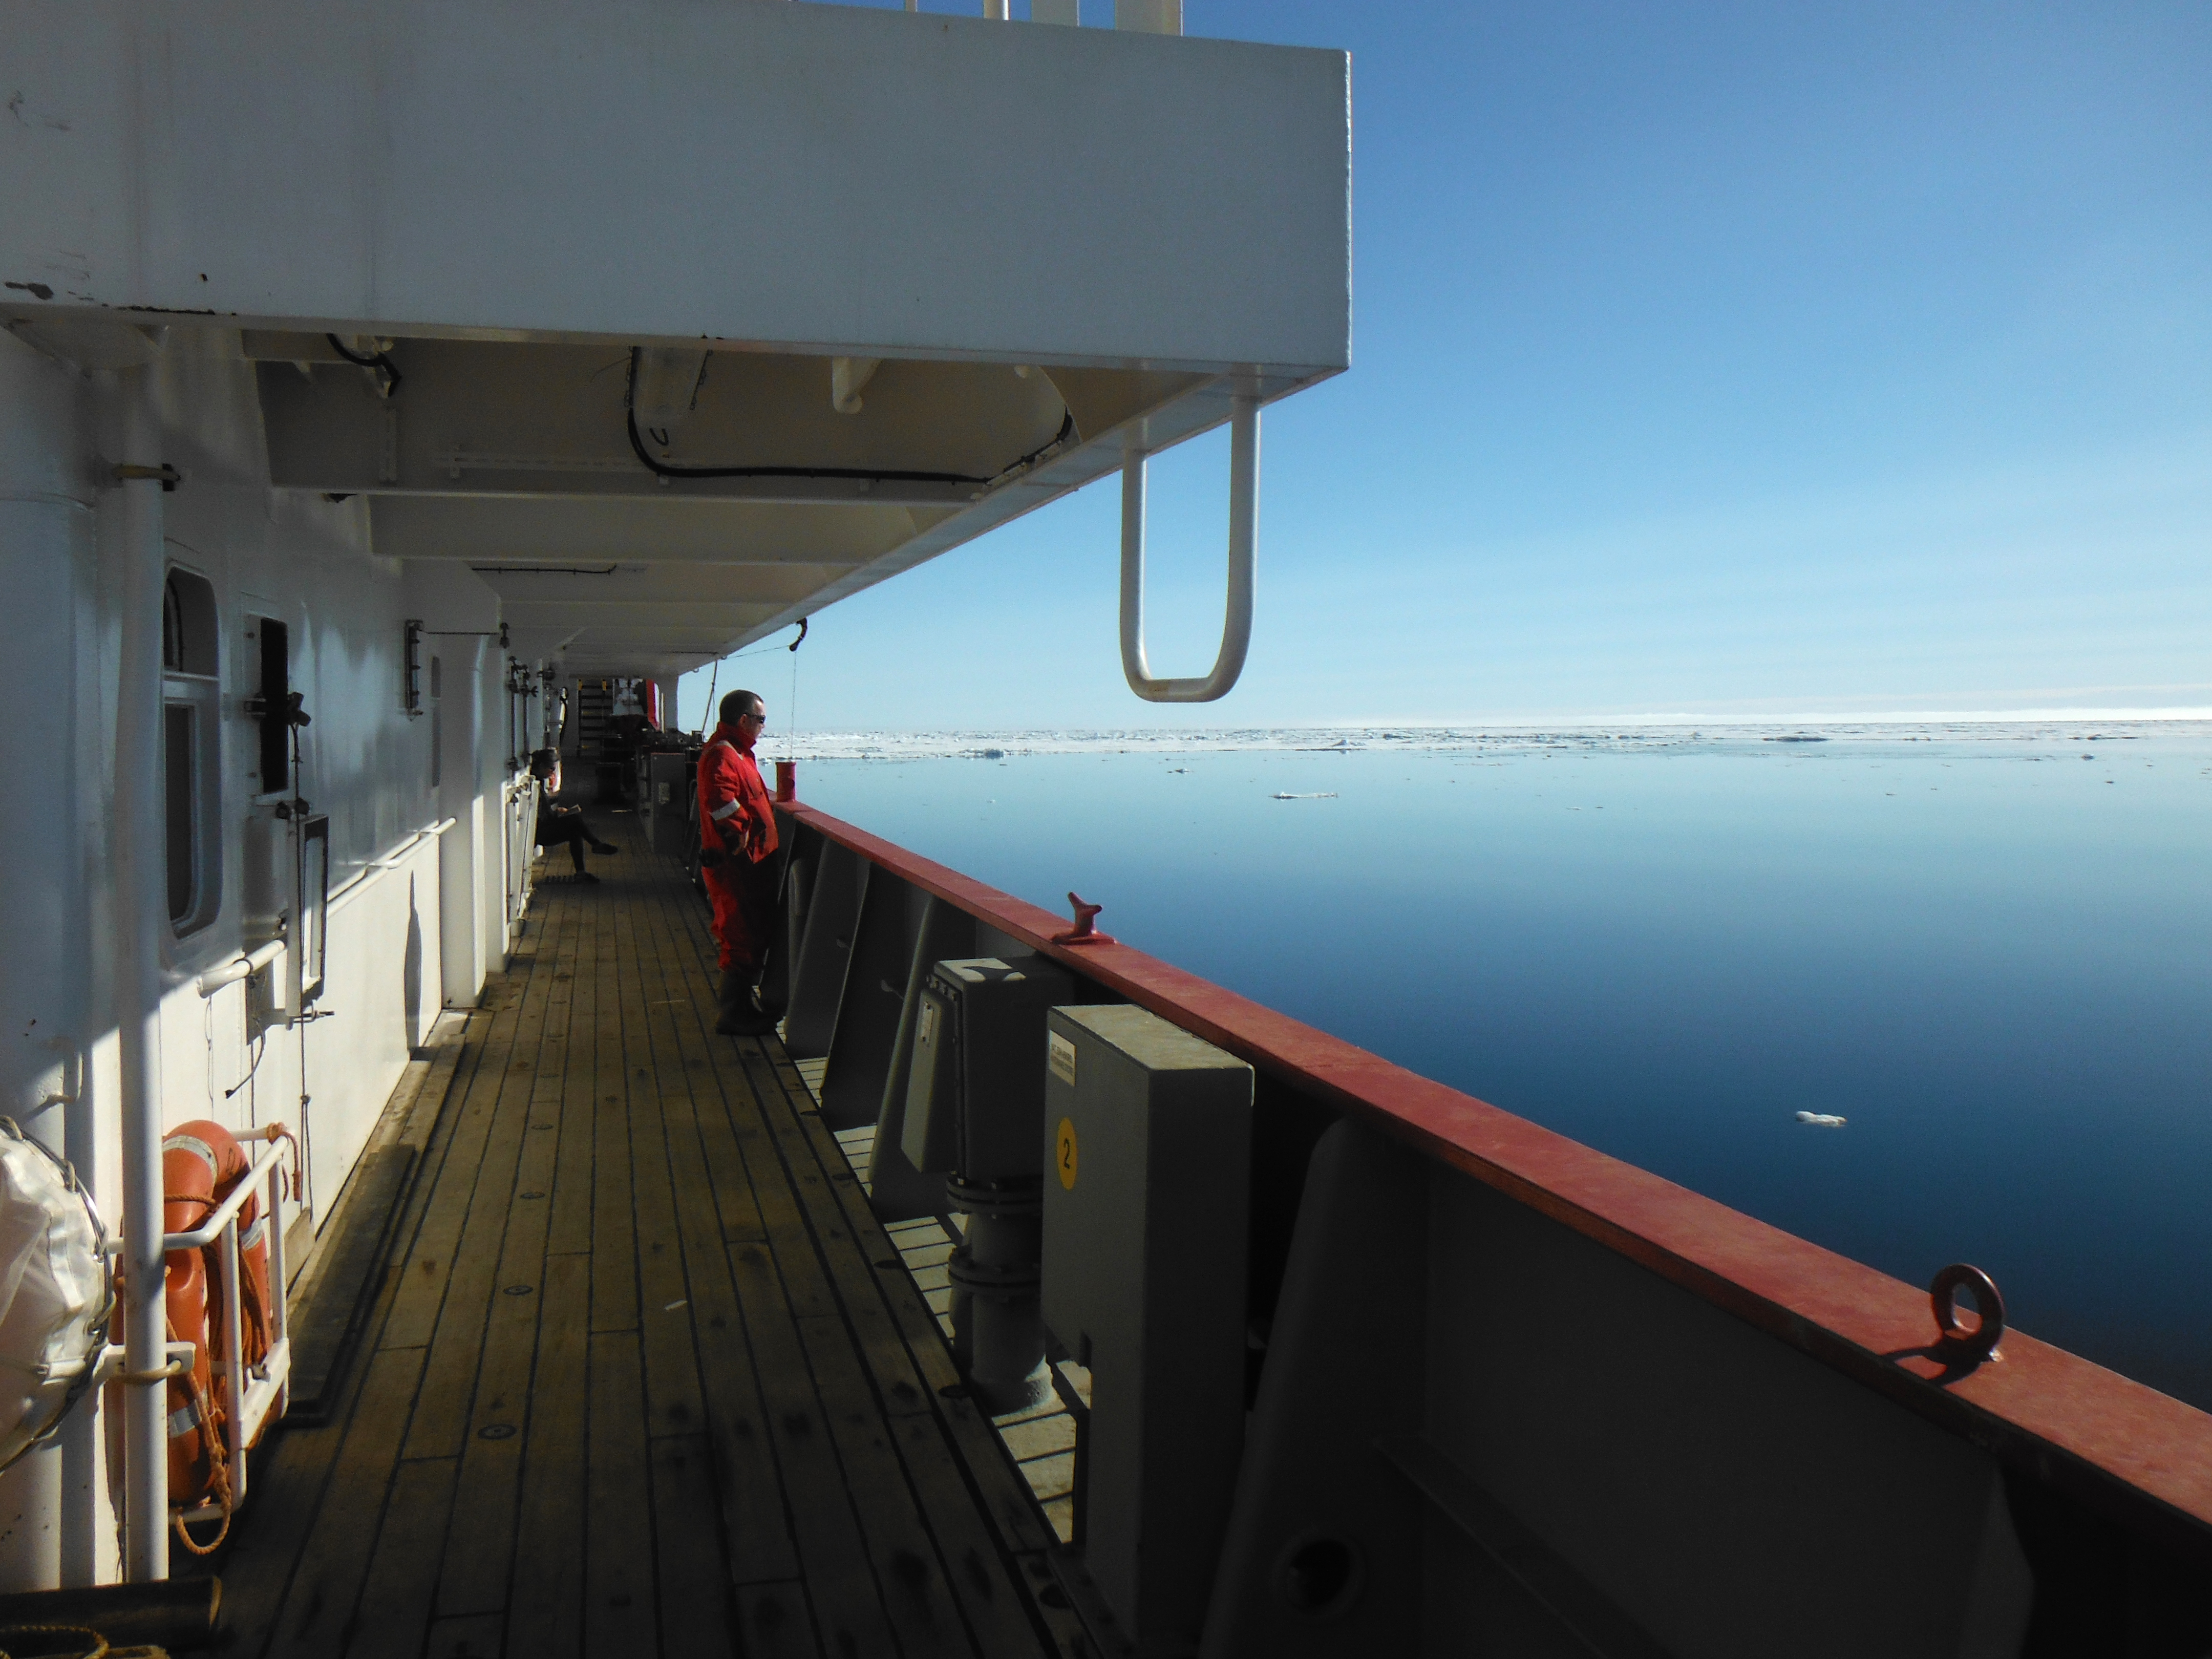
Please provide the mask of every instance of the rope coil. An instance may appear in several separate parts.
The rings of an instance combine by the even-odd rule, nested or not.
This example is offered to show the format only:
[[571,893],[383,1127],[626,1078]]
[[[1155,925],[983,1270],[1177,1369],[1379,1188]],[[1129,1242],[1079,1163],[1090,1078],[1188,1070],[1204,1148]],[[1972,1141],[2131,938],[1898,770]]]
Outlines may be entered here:
[[195,1376],[188,1371],[182,1373],[192,1396],[198,1425],[213,1468],[214,1494],[222,1509],[221,1526],[213,1540],[203,1546],[191,1536],[181,1510],[173,1517],[175,1533],[185,1549],[197,1557],[212,1555],[227,1540],[234,1516],[232,1486],[226,1448],[214,1425],[214,1414]]

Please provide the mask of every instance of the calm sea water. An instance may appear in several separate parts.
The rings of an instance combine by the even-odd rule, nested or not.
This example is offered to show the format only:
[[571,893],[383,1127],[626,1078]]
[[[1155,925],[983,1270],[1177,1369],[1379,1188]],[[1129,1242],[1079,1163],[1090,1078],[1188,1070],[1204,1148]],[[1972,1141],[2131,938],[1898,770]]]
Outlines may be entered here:
[[[1362,749],[1032,753],[1009,738],[1002,757],[806,760],[802,797],[895,842],[1055,910],[1071,886],[1106,906],[1101,925],[1128,942],[1404,1064],[1917,1285],[1959,1259],[1991,1272],[2016,1327],[2212,1408],[2212,731],[2145,727],[1841,734],[1820,744],[1763,741],[1759,734],[1370,740]],[[1801,1125],[1800,1109],[1847,1117],[1842,1129]]]

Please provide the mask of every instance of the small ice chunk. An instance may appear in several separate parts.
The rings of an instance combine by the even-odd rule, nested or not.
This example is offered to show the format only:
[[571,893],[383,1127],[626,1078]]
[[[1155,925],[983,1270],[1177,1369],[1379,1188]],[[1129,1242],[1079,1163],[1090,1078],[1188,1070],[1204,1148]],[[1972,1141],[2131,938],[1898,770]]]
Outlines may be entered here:
[[1796,1113],[1796,1119],[1802,1123],[1816,1127],[1841,1127],[1846,1124],[1847,1119],[1842,1115],[1813,1112],[1808,1110],[1800,1110]]

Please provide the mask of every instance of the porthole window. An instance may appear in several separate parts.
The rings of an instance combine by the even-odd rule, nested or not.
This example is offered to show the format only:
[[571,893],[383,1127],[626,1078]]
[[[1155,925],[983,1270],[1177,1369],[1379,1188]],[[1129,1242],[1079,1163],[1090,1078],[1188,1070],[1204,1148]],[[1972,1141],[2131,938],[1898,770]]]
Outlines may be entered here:
[[219,632],[214,586],[206,578],[186,569],[172,568],[164,585],[161,758],[167,908],[173,932],[181,938],[212,922],[221,905],[221,867],[219,758]]

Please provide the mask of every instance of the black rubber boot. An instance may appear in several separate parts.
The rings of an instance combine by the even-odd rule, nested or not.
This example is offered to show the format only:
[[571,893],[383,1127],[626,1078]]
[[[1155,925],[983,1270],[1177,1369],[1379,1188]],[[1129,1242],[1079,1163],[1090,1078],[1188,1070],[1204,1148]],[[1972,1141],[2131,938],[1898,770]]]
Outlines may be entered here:
[[751,987],[746,975],[738,970],[722,969],[718,998],[720,1017],[714,1030],[720,1035],[762,1036],[774,1031],[775,1020],[758,1009],[753,1000]]

